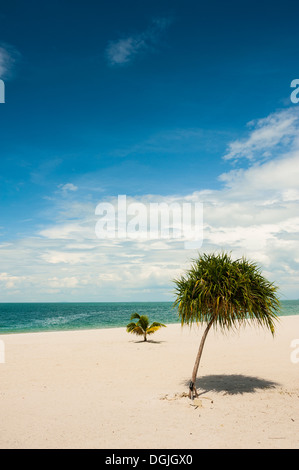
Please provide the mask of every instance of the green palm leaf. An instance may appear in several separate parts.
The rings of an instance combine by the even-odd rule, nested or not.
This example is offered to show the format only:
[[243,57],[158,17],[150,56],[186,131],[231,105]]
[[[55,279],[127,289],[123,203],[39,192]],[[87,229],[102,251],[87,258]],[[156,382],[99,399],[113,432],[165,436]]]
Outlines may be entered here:
[[258,325],[268,328],[274,336],[275,323],[278,319],[279,303],[277,295],[277,287],[262,276],[260,269],[255,263],[248,261],[244,258],[233,261],[226,252],[219,255],[211,254],[203,254],[193,261],[191,267],[184,276],[174,280],[176,287],[175,291],[176,297],[174,305],[178,307],[178,312],[182,324],[207,323],[207,328],[203,337],[193,371],[191,382],[192,386],[191,391],[197,394],[194,384],[205,339],[208,332],[211,327],[226,329],[236,328],[250,320]]
[[131,320],[135,319],[139,319],[137,323],[132,322],[128,324],[126,328],[127,332],[135,334],[144,337],[144,341],[147,341],[147,335],[153,334],[154,333],[162,327],[163,327],[167,326],[161,323],[155,322],[153,322],[150,326],[149,324],[149,320],[147,316],[145,315],[140,315],[136,312],[131,315]]

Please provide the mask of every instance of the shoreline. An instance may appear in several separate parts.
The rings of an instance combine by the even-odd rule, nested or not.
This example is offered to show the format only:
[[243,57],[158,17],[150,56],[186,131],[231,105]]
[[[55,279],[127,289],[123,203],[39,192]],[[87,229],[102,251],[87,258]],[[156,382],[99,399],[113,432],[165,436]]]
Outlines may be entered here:
[[[79,331],[107,330],[126,329],[126,325],[122,326],[104,326],[84,327],[69,329],[42,329],[38,330],[20,331],[0,332],[0,339],[2,335],[3,336],[19,335],[26,334],[50,333],[65,333]],[[299,313],[296,315],[291,314],[287,315],[278,315],[279,321],[281,318],[298,317],[299,319]],[[164,323],[168,326],[173,325],[177,325],[181,326],[181,321],[170,323]],[[183,325],[182,328],[191,328],[187,325]],[[197,328],[196,324],[192,325]],[[276,324],[279,325],[279,322]]]
[[[158,321],[164,324],[180,324],[178,313],[171,302],[153,302],[93,302],[77,303],[79,302],[25,303],[0,304],[0,335],[26,333],[68,331],[94,329],[125,328],[129,321],[132,312],[139,305],[138,312],[149,316],[150,320]],[[299,314],[299,301],[295,300],[281,301],[281,308],[279,312],[279,317],[291,316]],[[41,308],[36,306],[41,304]],[[9,305],[7,308],[3,305]]]
[[185,395],[203,330],[201,326],[181,327],[180,323],[169,324],[151,336],[147,342],[127,332],[124,327],[33,332],[0,335],[5,345],[5,363],[0,364],[1,389],[0,394],[0,448],[80,448],[119,449],[274,448],[299,448],[299,350],[297,363],[291,363],[291,342],[299,337],[299,315],[280,317],[276,337],[262,328],[248,325],[235,332],[210,331],[207,338],[198,375],[199,402],[195,407]]
[[[66,329],[48,330],[25,331],[1,333],[3,332],[0,331],[0,338],[1,336],[22,335],[32,334],[47,333],[62,333],[81,332],[99,330],[104,330],[102,331],[111,330],[126,330],[126,325],[122,326],[106,326],[83,328]],[[175,322],[173,323],[167,323],[166,326],[174,325],[178,325],[181,326],[180,322]]]

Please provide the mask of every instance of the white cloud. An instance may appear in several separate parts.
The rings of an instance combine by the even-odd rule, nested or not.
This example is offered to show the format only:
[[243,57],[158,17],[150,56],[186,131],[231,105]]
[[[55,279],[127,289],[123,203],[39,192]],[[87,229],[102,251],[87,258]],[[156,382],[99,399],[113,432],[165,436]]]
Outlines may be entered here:
[[63,185],[59,185],[58,187],[64,192],[71,191],[73,192],[78,190],[78,187],[76,186],[72,183],[67,183]]
[[2,44],[1,46],[0,44],[0,77],[1,79],[5,79],[10,77],[14,66],[20,54],[19,53],[14,47],[7,45]]
[[90,223],[89,219],[82,219],[78,222],[69,222],[59,223],[57,222],[53,225],[47,228],[40,231],[39,234],[40,235],[47,238],[57,240],[57,239],[74,240],[82,240],[91,239],[95,238],[94,226]]
[[5,286],[6,289],[13,289],[20,283],[26,279],[24,276],[16,276],[9,273],[3,272],[1,273],[0,274],[0,285]]
[[0,76],[1,78],[5,77],[6,74],[10,66],[10,57],[7,51],[2,47],[0,47]]
[[74,275],[73,277],[69,277],[59,278],[55,277],[48,279],[48,283],[50,287],[55,288],[61,289],[62,288],[74,288],[78,286],[79,282],[79,281]]
[[[23,300],[53,300],[53,288],[57,299],[68,300],[72,290],[72,300],[172,300],[174,287],[170,281],[190,265],[190,258],[196,257],[196,250],[185,250],[184,240],[164,239],[122,240],[108,240],[98,239],[95,234],[95,225],[98,219],[95,213],[96,204],[102,201],[84,203],[64,198],[60,193],[61,201],[58,196],[54,202],[52,223],[31,238],[22,239],[0,245],[2,273],[0,277],[2,301],[16,299],[10,292],[19,287],[18,299]],[[299,143],[295,136],[299,133],[299,123],[297,119],[289,119],[290,129],[282,128],[278,144],[272,146],[277,148],[274,158],[251,161],[248,168],[230,171],[220,176],[222,187],[182,195],[128,197],[128,203],[142,203],[147,206],[152,202],[178,203],[203,202],[204,241],[201,250],[205,252],[227,250],[235,257],[244,255],[258,262],[266,276],[279,285],[282,296],[298,299],[299,258]],[[276,129],[276,124],[294,112],[286,110],[283,115],[279,112],[262,121],[269,131],[259,135],[259,148],[267,149],[270,133],[270,121]],[[248,138],[243,141],[248,142],[256,129],[263,129],[260,120],[248,130]],[[116,206],[117,201],[111,198],[110,202]]]
[[110,41],[106,49],[106,56],[110,65],[121,65],[129,63],[134,59],[136,55],[152,49],[158,41],[162,33],[172,20],[164,18],[159,18],[152,21],[149,27],[142,33],[132,35],[116,40]]
[[244,194],[252,193],[253,190],[263,189],[263,192],[271,190],[273,195],[276,190],[279,191],[283,190],[288,191],[297,191],[299,178],[299,148],[298,150],[278,158],[259,164],[253,165],[247,169],[233,170],[230,172],[220,175],[219,179],[225,183],[231,189],[238,189]]
[[123,64],[127,63],[132,60],[133,56],[139,51],[147,47],[143,39],[130,37],[125,39],[121,39],[110,43],[107,49],[107,56],[109,60],[110,64],[114,65],[119,64]]
[[265,118],[250,122],[248,125],[252,130],[247,138],[231,142],[228,147],[228,151],[224,158],[227,160],[245,158],[252,160],[256,159],[267,158],[271,156],[273,151],[279,145],[290,145],[293,141],[298,139],[298,127],[299,113],[297,108],[293,107],[282,111],[273,113]]
[[47,263],[56,264],[61,264],[61,263],[73,265],[74,264],[78,264],[85,260],[86,256],[84,250],[82,253],[74,252],[68,252],[58,251],[52,250],[54,251],[49,251],[41,255],[41,259],[47,262]]

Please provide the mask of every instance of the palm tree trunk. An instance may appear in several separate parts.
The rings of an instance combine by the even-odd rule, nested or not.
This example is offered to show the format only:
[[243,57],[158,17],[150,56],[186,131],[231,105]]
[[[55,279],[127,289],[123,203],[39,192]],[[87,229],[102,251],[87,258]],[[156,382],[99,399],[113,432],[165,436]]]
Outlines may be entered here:
[[208,324],[203,334],[200,344],[198,352],[196,358],[189,387],[189,398],[193,399],[195,394],[196,398],[198,395],[195,385],[196,378],[203,349],[207,335],[211,327],[214,320],[214,318],[212,318],[212,319]]

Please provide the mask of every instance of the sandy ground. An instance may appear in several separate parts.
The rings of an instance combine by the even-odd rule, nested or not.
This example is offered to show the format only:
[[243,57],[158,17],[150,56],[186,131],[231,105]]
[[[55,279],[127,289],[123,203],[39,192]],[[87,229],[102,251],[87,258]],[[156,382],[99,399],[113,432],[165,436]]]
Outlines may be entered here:
[[[203,328],[169,325],[152,336],[147,344],[122,329],[114,329],[5,335],[0,336],[5,348],[5,362],[0,364],[0,448],[89,448],[112,449],[214,449],[299,448],[299,316],[282,317],[274,340],[269,332],[249,325],[236,333],[209,332],[202,358],[197,384],[200,394],[199,401],[192,402],[185,396]],[[290,345],[297,338],[297,346]]]

